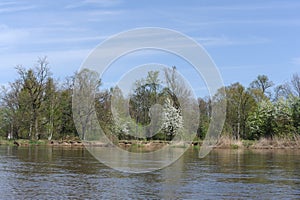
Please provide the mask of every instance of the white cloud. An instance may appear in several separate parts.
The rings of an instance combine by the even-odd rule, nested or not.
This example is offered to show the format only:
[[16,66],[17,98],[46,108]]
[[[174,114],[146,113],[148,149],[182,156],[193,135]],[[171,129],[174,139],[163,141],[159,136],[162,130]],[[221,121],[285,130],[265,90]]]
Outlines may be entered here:
[[65,8],[70,9],[77,8],[89,5],[92,5],[102,7],[110,7],[118,5],[122,3],[122,1],[120,0],[85,0],[78,2],[67,5]]
[[[37,7],[33,5],[22,5],[14,6],[16,5],[10,6],[4,6],[2,5],[4,4],[0,5],[0,13],[6,13],[17,12],[22,11],[31,10],[35,8]],[[5,4],[8,5],[13,5],[11,4]]]
[[234,26],[243,25],[259,25],[274,26],[278,27],[279,26],[298,26],[300,25],[300,21],[297,19],[286,19],[271,18],[267,19],[236,19],[220,20],[216,20],[196,21],[179,19],[173,20],[175,21],[186,26],[188,25],[189,26],[205,28],[218,26],[231,25],[236,25]]
[[2,1],[4,2],[0,2],[0,7],[11,5],[17,4],[17,2],[15,1]]
[[91,41],[95,41],[96,43],[94,44],[97,44],[107,38],[109,36],[85,36],[79,37],[81,36],[73,37],[69,37],[63,36],[65,37],[60,37],[44,39],[37,40],[30,42],[33,44],[50,44],[57,43],[61,44],[74,43],[79,43]]
[[293,58],[291,62],[292,64],[296,65],[300,65],[300,57],[295,57],[297,58]]
[[239,45],[248,45],[259,44],[263,44],[271,42],[271,40],[269,39],[255,36],[251,36],[244,38],[230,38],[223,35],[224,36],[216,37],[195,37],[195,38],[201,45],[206,46],[220,46]]
[[0,48],[8,48],[12,45],[16,44],[24,40],[29,36],[29,31],[28,31],[24,29],[14,29],[10,28],[6,25],[2,24],[1,26],[0,24]]
[[298,1],[289,2],[285,1],[279,1],[267,2],[259,1],[259,3],[255,3],[251,2],[247,3],[240,1],[240,3],[236,2],[230,5],[230,3],[215,5],[204,4],[201,6],[195,6],[192,4],[186,4],[186,6],[181,6],[180,9],[184,9],[202,11],[207,11],[211,12],[211,10],[221,11],[223,12],[228,11],[232,12],[233,11],[250,11],[255,10],[253,11],[262,10],[268,10],[270,9],[275,10],[280,9],[278,10],[287,9],[299,9],[300,7],[300,2]]

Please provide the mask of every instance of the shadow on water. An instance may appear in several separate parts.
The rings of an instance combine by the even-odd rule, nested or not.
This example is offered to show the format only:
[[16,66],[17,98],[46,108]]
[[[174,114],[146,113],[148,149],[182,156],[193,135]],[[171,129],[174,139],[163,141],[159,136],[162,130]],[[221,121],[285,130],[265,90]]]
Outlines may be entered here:
[[137,174],[124,173],[116,171],[98,162],[84,147],[44,147],[40,146],[22,147],[0,146],[0,189],[1,199],[23,198],[46,199],[68,198],[87,199],[93,198],[98,199],[173,199],[210,199],[221,198],[230,199],[234,198],[271,199],[275,197],[280,199],[289,198],[300,198],[300,152],[292,150],[228,150],[220,149],[212,151],[206,158],[199,159],[197,150],[190,149],[178,160],[166,168],[149,173]]

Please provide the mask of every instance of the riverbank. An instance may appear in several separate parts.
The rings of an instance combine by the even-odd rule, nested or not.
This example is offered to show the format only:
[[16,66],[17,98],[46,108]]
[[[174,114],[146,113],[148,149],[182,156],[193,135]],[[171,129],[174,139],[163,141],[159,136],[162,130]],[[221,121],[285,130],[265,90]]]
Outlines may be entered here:
[[[300,149],[300,137],[288,138],[276,138],[270,139],[262,138],[258,140],[237,140],[231,139],[227,137],[221,137],[216,145],[213,146],[213,148],[220,149]],[[25,140],[27,139],[10,140],[0,139],[0,145],[26,146],[86,146],[84,145],[91,146],[107,147],[111,145],[107,144],[93,141],[94,142],[83,142],[79,139],[59,140]],[[185,147],[190,146],[194,148],[200,148],[203,142],[202,140],[198,140],[191,142],[183,142],[175,145],[168,141],[163,141],[157,140],[153,141],[137,140],[121,140],[116,144],[121,148],[127,150],[135,150],[154,151],[163,147],[167,145],[171,145],[175,147]]]
[[218,142],[214,147],[215,148],[220,148],[245,149],[300,149],[300,137],[298,136],[299,137],[287,138],[281,138],[275,137],[271,139],[265,138],[261,138],[258,140],[236,140],[226,137],[221,137]]

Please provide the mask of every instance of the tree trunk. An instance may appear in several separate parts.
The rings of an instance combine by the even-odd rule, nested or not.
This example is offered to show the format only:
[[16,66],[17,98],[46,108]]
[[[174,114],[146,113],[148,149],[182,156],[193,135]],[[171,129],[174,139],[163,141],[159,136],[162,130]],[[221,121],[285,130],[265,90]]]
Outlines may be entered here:
[[35,139],[38,140],[39,138],[38,124],[38,119],[35,115]]

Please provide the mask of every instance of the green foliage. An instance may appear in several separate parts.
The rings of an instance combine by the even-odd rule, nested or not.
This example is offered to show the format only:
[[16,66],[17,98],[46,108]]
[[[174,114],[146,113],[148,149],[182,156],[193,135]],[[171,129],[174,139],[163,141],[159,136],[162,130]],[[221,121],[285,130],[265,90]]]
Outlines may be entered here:
[[293,100],[291,104],[291,108],[293,125],[297,134],[300,135],[300,97],[296,97],[294,98],[293,99]]
[[264,101],[260,102],[256,110],[251,113],[247,121],[250,131],[250,139],[258,139],[262,137],[272,138],[274,136],[288,136],[294,133],[295,128],[295,124],[292,116],[293,110],[288,101],[280,99],[273,104],[269,101]]
[[249,130],[250,136],[249,134],[249,139],[258,139],[261,137],[272,137],[273,134],[274,136],[274,108],[273,104],[269,101],[261,101],[255,111],[251,113],[250,114],[247,120],[248,128],[249,126]]
[[[182,113],[180,102],[189,103],[190,91],[186,90],[176,74],[176,67],[166,70],[165,75],[167,86],[162,88],[159,71],[150,71],[146,77],[137,81],[130,96],[125,98],[118,88],[100,90],[101,81],[97,79],[98,75],[91,71],[84,70],[66,79],[64,84],[60,84],[52,78],[46,57],[38,60],[37,67],[28,69],[17,67],[18,77],[13,83],[9,83],[7,87],[2,88],[0,106],[0,137],[13,139],[29,139],[31,144],[40,144],[37,139],[52,140],[78,136],[73,119],[72,103],[77,103],[84,106],[80,111],[80,117],[76,120],[89,121],[91,106],[94,105],[93,114],[96,114],[101,127],[107,136],[116,143],[120,139],[135,139],[139,140],[143,138],[159,140],[169,140],[177,134],[181,137],[180,133],[186,137],[190,136],[189,130],[181,130],[181,127],[198,126],[197,135],[199,139],[204,139],[210,123],[211,107],[213,103],[227,100],[226,117],[223,133],[235,139],[243,139],[244,146],[252,146],[250,140],[257,140],[261,138],[286,137],[300,135],[300,79],[298,74],[294,75],[290,83],[284,83],[275,89],[275,98],[271,99],[271,88],[273,84],[266,75],[259,75],[247,88],[239,83],[235,83],[223,88],[211,98],[200,98],[187,113]],[[72,102],[73,90],[75,86],[83,97],[93,92],[95,98],[91,98],[84,102],[85,98],[76,102]],[[190,118],[183,121],[188,114],[196,111],[197,105],[200,111],[198,119]],[[83,124],[79,134],[84,137],[85,132],[93,132],[93,130],[86,130],[87,127],[93,127],[93,124]],[[154,135],[149,135],[155,126],[162,128]],[[80,90],[80,84],[85,85],[86,90]],[[147,125],[151,123],[158,123],[152,127]],[[158,111],[163,111],[164,115],[160,116]],[[186,98],[178,99],[177,95]],[[191,138],[182,138],[186,141]],[[157,121],[151,121],[154,117]],[[74,81],[76,77],[79,82]],[[91,136],[90,138],[97,139]]]

